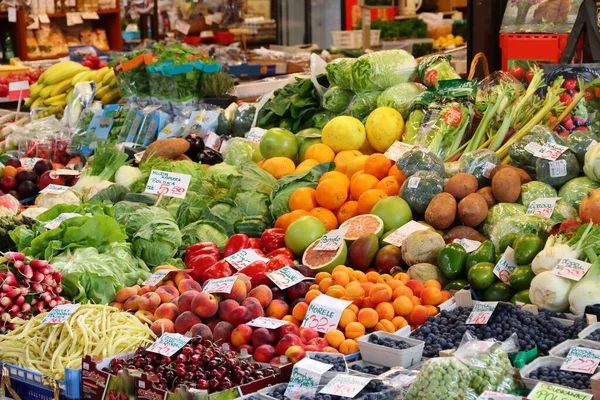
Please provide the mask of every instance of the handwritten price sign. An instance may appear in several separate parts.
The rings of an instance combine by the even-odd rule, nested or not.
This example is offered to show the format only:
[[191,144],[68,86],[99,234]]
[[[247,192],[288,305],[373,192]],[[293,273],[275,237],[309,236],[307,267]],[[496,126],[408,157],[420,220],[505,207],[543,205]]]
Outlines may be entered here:
[[395,162],[403,155],[414,147],[414,146],[404,143],[397,141],[395,141],[386,151],[384,154],[387,158]]
[[243,249],[234,254],[224,259],[238,271],[244,268],[252,263],[256,261],[262,261],[267,262],[270,260],[261,256],[252,249]]
[[187,337],[176,333],[164,333],[161,337],[145,350],[166,356],[171,356],[177,352],[191,340],[191,337]]
[[191,175],[183,174],[157,170],[152,170],[146,186],[145,193],[148,193],[177,198],[184,199],[191,180]]
[[544,145],[540,145],[534,142],[531,142],[525,146],[525,150],[529,152],[536,157],[539,158],[551,161],[557,160],[568,148],[568,147],[552,143],[547,143]]
[[42,323],[49,324],[61,324],[65,322],[81,305],[75,304],[67,304],[65,305],[61,305],[54,308],[47,314]]
[[266,130],[258,127],[254,127],[249,131],[246,137],[249,140],[255,143],[260,144],[262,138],[266,132]]
[[289,321],[280,320],[272,318],[264,317],[259,317],[247,323],[247,325],[259,328],[273,329],[277,329],[289,323]]
[[493,313],[498,303],[499,302],[476,302],[471,313],[465,322],[465,324],[487,324]]
[[322,294],[313,300],[309,306],[301,327],[306,327],[314,329],[319,332],[324,333],[336,328],[339,322],[342,313],[353,301],[342,300]]
[[58,185],[54,184],[49,184],[49,185],[44,188],[44,189],[40,191],[40,193],[59,194],[63,193],[69,189],[69,187],[67,186]]
[[524,400],[525,398],[502,393],[495,392],[489,391],[485,391],[476,399],[479,400]]
[[600,362],[600,350],[596,350],[582,347],[575,346],[570,349],[560,369],[563,370],[589,374],[594,374]]
[[502,257],[496,265],[493,271],[494,273],[503,283],[508,284],[509,282],[509,278],[512,273],[516,268],[517,264],[514,257],[514,250],[509,246],[505,251]]
[[429,229],[428,227],[413,220],[407,223],[399,228],[391,234],[384,239],[384,242],[395,245],[400,248],[407,236],[414,232]]
[[460,239],[454,239],[453,243],[457,243],[459,244],[465,249],[467,253],[470,253],[476,250],[481,246],[481,242],[464,238]]
[[573,280],[578,281],[585,275],[591,266],[591,264],[583,261],[572,258],[562,258],[559,262],[551,272],[557,276]]
[[227,293],[227,294],[231,293],[232,288],[235,282],[239,277],[235,275],[233,276],[216,279],[212,279],[206,282],[202,291],[202,292],[207,293]]
[[294,365],[286,391],[284,395],[287,398],[294,399],[298,399],[303,395],[313,396],[316,392],[318,386],[322,375],[334,366],[319,362],[306,357]]
[[170,270],[160,270],[155,272],[151,275],[144,281],[143,286],[155,286],[159,283],[169,274]]
[[335,395],[343,397],[354,398],[371,380],[371,378],[338,374],[319,392],[325,394]]
[[527,398],[531,400],[592,400],[592,394],[576,391],[568,388],[556,386],[546,383],[538,383],[531,392]]
[[315,250],[324,251],[334,251],[338,249],[342,244],[344,240],[345,235],[350,227],[345,227],[347,228],[333,230],[322,236],[320,240],[314,248]]
[[551,198],[540,198],[535,200],[530,203],[527,210],[527,214],[531,214],[538,215],[548,218],[552,216],[556,203],[560,198],[558,197],[553,197]]
[[290,267],[284,267],[284,268],[268,273],[267,276],[272,281],[282,290],[291,287],[304,280],[311,279],[306,277],[299,272]]

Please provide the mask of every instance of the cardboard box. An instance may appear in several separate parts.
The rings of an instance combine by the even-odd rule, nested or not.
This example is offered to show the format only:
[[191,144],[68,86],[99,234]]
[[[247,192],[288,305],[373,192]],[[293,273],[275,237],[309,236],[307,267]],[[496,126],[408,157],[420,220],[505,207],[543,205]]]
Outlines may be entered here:
[[129,353],[125,355],[120,355],[102,359],[98,357],[85,356],[82,363],[82,389],[81,394],[83,399],[90,400],[126,400],[135,396],[136,392],[136,378],[130,374],[129,370],[125,369],[121,370],[119,374],[115,375],[107,371],[111,361],[115,358],[130,359],[134,353]]

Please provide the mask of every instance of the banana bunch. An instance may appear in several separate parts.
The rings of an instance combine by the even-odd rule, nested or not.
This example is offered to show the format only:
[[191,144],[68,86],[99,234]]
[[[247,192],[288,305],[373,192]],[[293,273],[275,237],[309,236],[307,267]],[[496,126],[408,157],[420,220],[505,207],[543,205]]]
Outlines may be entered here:
[[37,82],[30,87],[30,97],[26,100],[25,105],[30,108],[39,107],[47,107],[52,106],[65,107],[72,93],[73,88],[78,82],[95,81],[97,86],[96,95],[96,99],[100,100],[105,104],[115,103],[120,99],[120,95],[117,85],[114,72],[112,68],[105,67],[96,71],[88,68],[78,63],[70,61],[57,63],[53,65],[41,74]]

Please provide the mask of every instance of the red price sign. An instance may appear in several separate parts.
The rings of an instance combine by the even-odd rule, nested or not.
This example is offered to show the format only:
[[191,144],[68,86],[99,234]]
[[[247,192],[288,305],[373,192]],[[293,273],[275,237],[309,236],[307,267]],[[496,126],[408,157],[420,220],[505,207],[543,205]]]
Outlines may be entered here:
[[600,351],[592,349],[577,346],[573,346],[569,351],[560,369],[564,370],[589,374],[594,374],[600,362]]
[[371,378],[338,374],[320,391],[320,393],[340,396],[343,397],[354,398],[371,380]]
[[231,293],[232,288],[235,282],[239,277],[235,275],[234,276],[217,279],[214,279],[207,281],[202,291],[205,293]]
[[152,170],[151,174],[147,182],[145,193],[156,194],[160,196],[176,197],[184,199],[192,176],[186,174],[182,174],[156,170]]
[[472,311],[469,316],[465,322],[465,324],[487,324],[493,313],[498,303],[499,302],[477,302],[474,306]]
[[565,278],[573,280],[578,281],[585,275],[591,266],[591,264],[576,259],[570,258],[562,258],[556,266],[551,272],[556,275]]

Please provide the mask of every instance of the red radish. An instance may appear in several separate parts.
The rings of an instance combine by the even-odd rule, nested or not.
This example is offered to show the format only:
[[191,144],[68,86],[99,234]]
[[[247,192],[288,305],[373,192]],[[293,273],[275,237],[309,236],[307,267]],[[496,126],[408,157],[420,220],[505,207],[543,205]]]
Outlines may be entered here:
[[23,253],[17,252],[7,252],[5,253],[4,254],[4,258],[5,258],[9,261],[25,261],[25,256]]
[[28,279],[31,279],[33,276],[33,271],[30,265],[25,265],[22,272],[24,277]]
[[57,302],[58,301],[52,300],[49,302],[49,306],[52,308],[56,307],[58,305]]
[[15,300],[14,304],[21,306],[22,305],[25,303],[25,297],[23,296],[18,296]]
[[31,308],[31,305],[28,303],[24,303],[26,304],[23,304],[21,308],[22,312],[26,313],[30,312]]
[[13,265],[15,269],[16,269],[20,271],[25,267],[25,263],[22,261],[15,261]]
[[29,262],[29,265],[33,268],[39,268],[46,267],[49,265],[47,261],[45,260],[34,259]]
[[44,279],[44,275],[38,272],[34,272],[32,278],[31,278],[33,282],[42,282]]
[[0,305],[5,308],[8,308],[12,306],[12,301],[11,299],[7,297],[4,297],[0,299]]
[[31,289],[35,291],[36,293],[40,293],[44,291],[44,290],[41,284],[36,282],[31,284]]
[[13,274],[9,272],[6,278],[5,278],[4,282],[6,285],[16,287],[14,286],[19,286],[19,284],[14,274]]
[[12,299],[14,299],[20,296],[21,294],[21,293],[20,289],[15,289],[17,288],[13,289],[12,289],[6,292],[6,296]]

